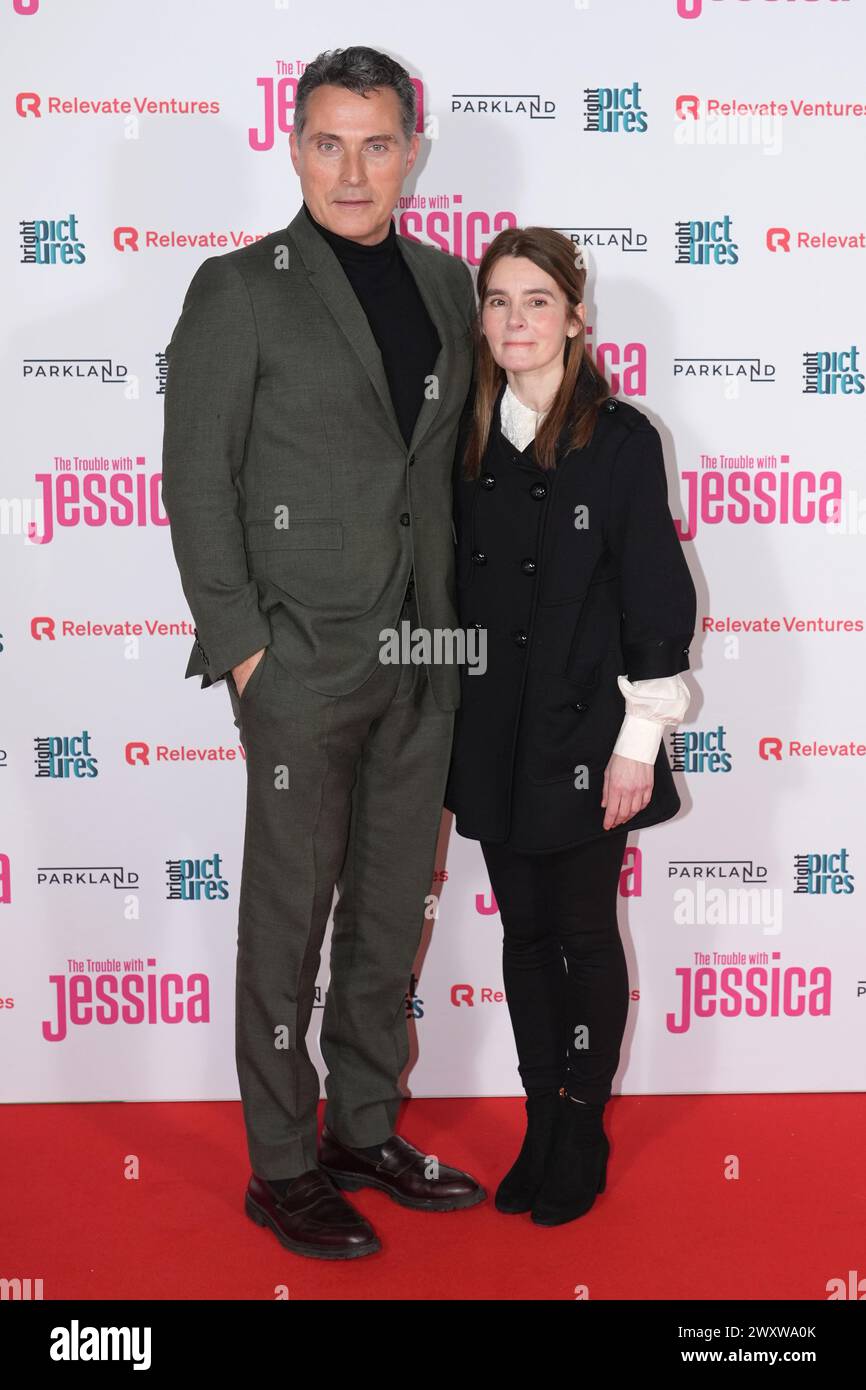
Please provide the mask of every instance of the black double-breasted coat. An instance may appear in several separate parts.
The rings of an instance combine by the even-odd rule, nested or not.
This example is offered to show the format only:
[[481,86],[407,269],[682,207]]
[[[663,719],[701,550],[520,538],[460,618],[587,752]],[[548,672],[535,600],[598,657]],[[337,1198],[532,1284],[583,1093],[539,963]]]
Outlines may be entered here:
[[[671,675],[687,669],[696,616],[696,592],[670,512],[660,435],[648,418],[632,404],[611,398],[602,404],[591,440],[582,448],[569,450],[561,432],[555,469],[543,470],[533,462],[533,441],[520,453],[502,433],[499,422],[504,379],[496,400],[489,439],[477,480],[462,478],[463,430],[459,438],[453,479],[459,622],[486,637],[486,671],[461,665],[461,692],[445,799],[461,835],[529,852],[553,851],[603,836],[602,779],[626,711],[617,676],[638,680]],[[655,762],[650,803],[623,825],[636,830],[671,818],[681,807],[663,740]]]

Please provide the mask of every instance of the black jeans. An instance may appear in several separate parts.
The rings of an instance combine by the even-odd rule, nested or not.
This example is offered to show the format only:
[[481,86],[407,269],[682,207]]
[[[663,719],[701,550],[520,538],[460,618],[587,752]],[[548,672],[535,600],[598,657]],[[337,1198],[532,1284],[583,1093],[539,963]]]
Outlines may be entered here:
[[564,1086],[571,1096],[590,1103],[606,1103],[618,1065],[628,1008],[628,973],[617,921],[618,883],[629,831],[625,825],[575,847],[551,853],[523,854],[489,842],[480,842],[503,925],[503,971],[505,991],[517,1048],[520,1078],[528,1096]]

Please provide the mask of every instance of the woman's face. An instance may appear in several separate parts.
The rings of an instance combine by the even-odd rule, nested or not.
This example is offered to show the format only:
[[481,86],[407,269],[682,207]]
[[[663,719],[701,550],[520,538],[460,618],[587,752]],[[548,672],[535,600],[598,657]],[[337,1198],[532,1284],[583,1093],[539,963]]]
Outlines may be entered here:
[[569,318],[566,297],[554,279],[527,257],[502,256],[494,262],[481,310],[481,327],[497,365],[511,372],[524,373],[542,369],[563,358],[565,339],[576,335],[585,319],[585,308],[582,303],[577,306],[576,315]]

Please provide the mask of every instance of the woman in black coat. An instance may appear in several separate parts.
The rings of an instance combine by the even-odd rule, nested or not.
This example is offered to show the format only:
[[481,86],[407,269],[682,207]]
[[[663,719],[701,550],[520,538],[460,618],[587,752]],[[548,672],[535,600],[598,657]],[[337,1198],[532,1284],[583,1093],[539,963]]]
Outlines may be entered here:
[[445,802],[460,834],[480,841],[503,924],[503,976],[526,1100],[527,1128],[519,1156],[497,1189],[496,1206],[507,1213],[530,1211],[537,1224],[557,1225],[585,1213],[604,1186],[609,1148],[601,1120],[618,1062],[628,1009],[627,969],[615,911],[627,832],[671,819],[681,807],[661,735],[685,714],[690,694],[679,673],[687,669],[696,616],[696,592],[670,515],[660,436],[645,414],[625,401],[616,401],[583,347],[585,270],[576,264],[572,242],[548,228],[508,229],[494,238],[478,269],[479,319],[475,381],[458,439],[454,485],[459,619],[469,641]]

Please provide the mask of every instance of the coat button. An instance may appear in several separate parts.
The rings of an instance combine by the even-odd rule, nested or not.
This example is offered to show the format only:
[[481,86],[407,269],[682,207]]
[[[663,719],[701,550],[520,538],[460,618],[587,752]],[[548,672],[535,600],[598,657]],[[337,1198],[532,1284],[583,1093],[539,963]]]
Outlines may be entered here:
[[521,629],[517,629],[512,632],[512,638],[516,645],[521,647],[525,647],[527,643],[527,633]]
[[615,412],[618,408],[619,402],[613,398],[608,398],[605,403],[605,409],[610,413]]
[[400,515],[399,521],[400,520],[401,525],[406,526],[410,525],[410,517],[408,513],[405,512]]
[[582,712],[586,710],[588,706],[587,706],[586,702],[581,701],[573,702],[572,708],[578,712]]
[[545,484],[541,483],[537,483],[530,489],[530,495],[537,500],[543,499],[547,494],[547,489]]
[[413,466],[415,462],[416,457],[413,452],[409,457],[408,462],[409,466]]
[[520,565],[522,572],[526,574],[533,575],[536,573],[537,566],[535,560],[531,558],[526,558],[521,560]]
[[481,551],[476,550],[471,553],[472,562],[478,565],[485,565],[487,562],[487,554]]
[[687,648],[682,649],[682,654],[688,654],[689,650],[689,647],[685,647]]
[[486,490],[490,490],[495,486],[496,480],[494,475],[490,474],[486,474],[480,478],[480,483]]

